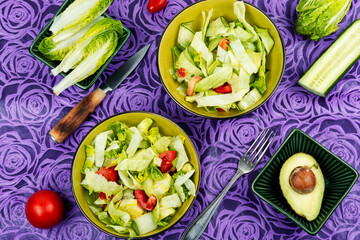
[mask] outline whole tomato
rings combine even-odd
[[[149,0],[147,7],[148,11],[151,13],[155,13],[161,10],[166,6],[167,2],[167,0]]]
[[[28,220],[34,227],[42,229],[49,228],[53,227],[60,222],[63,216],[64,212],[64,206],[62,200],[57,193],[49,190],[40,190],[31,195],[26,204],[25,209],[25,213]]]

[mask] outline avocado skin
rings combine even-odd
[[[284,196],[288,203],[295,212],[299,215],[305,218],[309,221],[313,221],[319,214],[324,194],[325,184],[323,175],[321,171],[320,167],[316,161],[311,155],[304,153],[296,153],[286,160],[281,168],[280,172],[279,179],[281,190]],[[293,170],[297,167],[301,167],[304,166],[308,166],[312,170],[316,177],[316,184],[314,189],[312,192],[304,194],[298,193],[292,189],[289,182],[290,176]]]

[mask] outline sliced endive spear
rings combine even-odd
[[[107,30],[95,36],[86,46],[83,50],[85,56],[76,68],[72,71],[53,88],[54,94],[58,95],[67,88],[91,75],[97,71],[106,61],[113,53],[117,47],[118,37],[118,33],[114,30]]]
[[[100,21],[104,17],[100,16],[87,25],[73,35],[67,38],[62,41],[56,42],[56,39],[61,33],[44,38],[40,43],[38,47],[39,51],[43,54],[44,54],[47,59],[52,60],[57,60],[61,61],[65,57],[67,53],[73,49],[77,44],[78,42],[84,35],[89,29],[94,24],[98,21]]]
[[[94,37],[103,32],[109,30],[113,30],[117,32],[119,39],[122,35],[123,29],[121,21],[115,20],[109,18],[105,18],[93,24],[88,30],[82,38],[78,42],[75,47],[70,50],[66,55],[58,66],[51,71],[54,76],[58,75],[61,72],[67,72],[77,66],[87,55],[84,49],[93,39]]]
[[[61,14],[55,17],[50,29],[54,36],[61,32],[55,39],[55,43],[63,40],[74,34],[100,16],[105,12],[112,2],[114,0],[76,0],[68,6]]]

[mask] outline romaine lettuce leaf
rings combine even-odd
[[[240,101],[245,95],[248,91],[246,90],[241,90],[235,93],[222,94],[210,96],[206,96],[199,98],[196,99],[197,104],[198,102],[198,107],[211,106],[224,106],[230,104],[231,104],[234,102]]]
[[[181,170],[185,163],[186,163],[189,161],[188,157],[186,153],[185,148],[181,139],[180,136],[177,136],[172,138],[169,146],[176,151],[177,151],[177,156],[176,169]]]
[[[211,75],[206,78],[203,79],[195,84],[194,92],[203,92],[212,88],[218,87],[226,82],[231,79],[232,73],[232,66],[230,65],[223,65],[219,70],[215,72]]]
[[[38,49],[47,59],[52,60],[59,60],[59,61],[63,60],[67,53],[72,50],[84,35],[89,29],[91,27],[98,21],[99,21],[104,18],[102,17],[98,17],[92,22],[84,27],[73,35],[61,41],[56,41],[57,39],[61,39],[62,37],[61,38],[62,33],[48,37],[44,38],[40,43],[38,47]]]
[[[100,167],[102,167],[104,162],[104,156],[107,139],[107,137],[109,133],[109,131],[104,131],[106,132],[102,132],[96,136],[94,141],[95,149],[95,166]]]
[[[136,127],[130,127],[129,129],[133,132],[131,140],[127,149],[126,152],[129,158],[133,157],[138,148],[140,143],[143,139],[140,132],[139,131]]]
[[[85,177],[81,183],[82,186],[89,190],[89,194],[92,194],[92,192],[104,192],[106,195],[108,197],[114,194],[115,195],[123,189],[123,187],[115,182],[109,181],[107,181],[105,177],[100,174],[96,174],[95,172],[90,170],[88,169],[89,168],[85,169]]]
[[[165,196],[160,200],[160,209],[175,208],[181,207],[182,203],[178,195],[176,193],[171,195]]]
[[[155,149],[157,153],[162,153],[168,150],[168,147],[171,141],[171,138],[167,136],[163,136],[157,140],[154,144]]]
[[[116,166],[115,170],[122,170],[137,171],[139,172],[145,170],[153,160],[153,158],[157,156],[151,148],[146,148],[148,149],[143,149],[138,151],[132,158],[128,158],[123,160]]]
[[[186,196],[184,192],[184,190],[182,186],[190,177],[194,174],[195,170],[193,170],[185,174],[179,175],[177,177],[174,183],[174,187],[182,202],[184,202],[186,200]]]
[[[108,212],[110,216],[111,220],[112,223],[117,225],[127,227],[131,225],[131,219],[130,214],[126,212],[119,209],[118,208],[119,205],[121,201],[116,203],[113,202],[115,201],[111,201],[109,205]]]
[[[140,133],[143,137],[144,138],[148,133],[148,131],[153,122],[154,121],[150,118],[146,118],[144,119],[138,124],[137,128]]]
[[[124,170],[119,170],[121,171],[118,171],[119,176],[121,180],[124,184],[127,187],[131,189],[142,189],[142,188],[141,184],[137,182],[129,172]]]
[[[76,0],[70,4],[62,13],[55,17],[53,22],[49,30],[54,34],[61,32],[67,32],[68,34],[64,36],[65,38],[73,34],[103,14],[111,4],[113,0]]]
[[[72,71],[55,86],[53,88],[54,94],[58,95],[67,88],[91,75],[97,71],[107,60],[111,56],[115,50],[117,46],[118,38],[117,32],[113,30],[109,30],[95,36],[86,46],[83,50],[83,54],[84,58],[82,58],[80,63]]]
[[[82,169],[81,172],[82,173],[84,174],[85,173],[85,169],[87,169],[87,168],[91,170],[94,164],[95,160],[95,148],[91,145],[87,145],[86,143],[85,148],[85,150],[86,158]]]
[[[343,18],[346,14],[351,4],[351,0],[338,0],[334,1],[322,0],[301,0],[298,5],[296,9],[299,13],[296,22],[296,31],[300,34],[307,35],[311,39],[316,40],[316,41],[330,34],[338,29],[338,24]]]

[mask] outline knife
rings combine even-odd
[[[125,79],[135,68],[143,58],[147,52],[151,44],[148,44],[131,57],[118,69],[98,88],[88,95],[81,101],[64,117],[53,127],[49,133],[50,137],[57,143],[61,143],[74,131],[78,128],[81,124],[95,109],[102,101],[105,97],[107,92],[111,91],[118,87]]]

